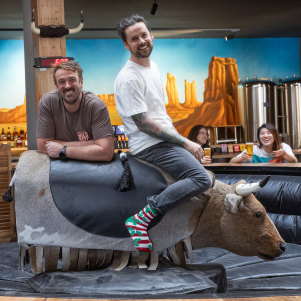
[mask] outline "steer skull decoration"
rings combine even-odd
[[[74,34],[79,32],[83,28],[84,22],[84,18],[83,11],[81,11],[81,20],[79,26],[75,28],[69,29],[64,27],[66,26],[62,25],[57,25],[39,26],[39,28],[37,28],[35,24],[34,9],[32,13],[31,30],[32,32],[41,36],[42,37],[54,38],[55,37],[62,37],[69,34]]]

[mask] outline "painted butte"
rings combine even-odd
[[[203,103],[197,101],[196,90],[195,80],[191,83],[185,80],[185,102],[180,104],[175,76],[167,73],[167,81],[166,90],[168,97],[168,103],[166,106],[167,111],[178,131],[186,137],[191,129],[195,124],[202,124],[208,126],[214,126],[237,125],[241,123],[239,117],[238,110],[235,105],[234,88],[238,81],[238,69],[234,58],[226,58],[212,57],[209,66],[208,77],[205,81],[205,87]],[[11,110],[4,109],[0,109],[0,124],[13,123],[26,123],[26,97],[23,104]],[[121,119],[116,110],[116,106],[114,94],[102,94],[98,96],[104,100],[108,107],[110,114],[112,124],[117,125],[122,124]]]

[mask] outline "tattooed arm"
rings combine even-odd
[[[131,116],[133,120],[137,126],[139,130],[153,137],[166,141],[181,145],[185,148],[200,161],[203,156],[203,151],[202,147],[198,144],[189,140],[181,135],[174,129],[168,129],[163,127],[158,123],[150,118],[147,113],[139,113]]]

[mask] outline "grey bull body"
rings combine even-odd
[[[258,256],[265,259],[272,259],[280,255],[285,250],[285,244],[273,223],[268,216],[264,208],[252,193],[237,195],[236,190],[242,183],[227,185],[216,180],[214,186],[205,193],[193,198],[169,211],[158,224],[148,231],[150,238],[153,243],[153,251],[151,257],[151,267],[156,268],[159,254],[168,249],[171,254],[175,254],[175,245],[180,242],[184,242],[187,255],[191,255],[191,249],[211,246],[223,248],[244,256]],[[15,205],[18,242],[21,246],[21,258],[28,248],[33,269],[37,272],[43,272],[42,261],[43,257],[52,259],[60,254],[67,260],[67,266],[63,264],[63,269],[68,270],[72,264],[72,255],[76,249],[77,270],[80,270],[80,261],[83,269],[87,266],[86,262],[90,261],[99,266],[99,260],[100,252],[107,252],[107,256],[112,257],[113,252],[118,253],[120,263],[119,268],[125,265],[130,255],[139,259],[130,238],[113,238],[89,233],[73,225],[60,213],[53,201],[49,184],[49,173],[50,165],[48,156],[34,151],[27,151],[21,155],[15,175]],[[52,264],[52,270],[57,269],[57,264]],[[173,181],[168,176],[163,174],[168,181]],[[93,260],[89,257],[93,253]]]

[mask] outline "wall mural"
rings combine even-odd
[[[202,123],[209,126],[238,125],[240,121],[235,108],[233,88],[241,80],[251,79],[255,76],[277,82],[281,78],[300,76],[300,59],[299,38],[268,38],[264,39],[235,39],[228,41],[221,39],[155,39],[152,58],[159,66],[165,91],[165,102],[168,113],[172,118],[176,128],[186,136],[193,125]],[[67,56],[72,56],[80,63],[84,71],[84,89],[92,91],[98,95],[105,101],[109,108],[112,124],[121,124],[121,120],[115,108],[114,89],[114,81],[118,73],[129,57],[128,53],[120,40],[67,40]],[[0,128],[15,125],[19,128],[26,126],[24,58],[23,49],[23,40],[1,40],[0,45],[0,57],[2,64],[0,72],[1,79]]]

